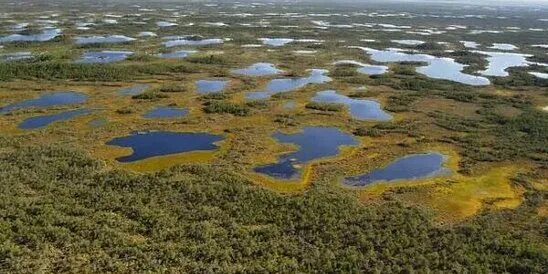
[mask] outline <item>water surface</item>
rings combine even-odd
[[[219,149],[215,143],[223,140],[223,136],[206,133],[172,132],[168,131],[155,131],[157,132],[136,133],[123,137],[115,138],[105,144],[109,145],[132,148],[133,152],[131,155],[117,158],[116,160],[120,162],[131,162],[145,159],[153,157],[195,151],[209,151]]]
[[[379,75],[383,74],[387,72],[389,68],[387,66],[379,65],[372,65],[352,60],[342,60],[334,63],[334,65],[354,65],[360,67],[356,70],[360,73],[368,75]]]
[[[37,98],[33,99],[26,100],[14,103],[0,108],[0,113],[5,113],[13,111],[18,109],[22,109],[34,107],[39,108],[45,108],[55,106],[67,105],[74,104],[80,104],[86,102],[88,96],[84,94],[71,91],[64,92],[57,92],[44,94]]]
[[[261,38],[259,39],[263,44],[267,45],[277,47],[283,46],[287,44],[295,41],[295,39],[287,38]]]
[[[524,67],[529,66],[530,62],[527,61],[527,57],[531,57],[531,55],[517,53],[497,52],[473,51],[476,53],[487,55],[488,66],[487,66],[486,70],[480,71],[479,73],[486,76],[491,76],[506,77],[510,75],[506,70],[512,67]]]
[[[393,162],[382,168],[376,169],[362,175],[344,178],[344,184],[351,186],[364,186],[379,182],[389,182],[401,180],[414,180],[445,174],[449,172],[449,170],[443,167],[447,159],[445,155],[435,152],[430,153],[408,155]]]
[[[13,52],[15,53],[10,53],[0,54],[0,61],[8,62],[12,61],[16,61],[25,60],[33,58],[33,56],[31,52]]]
[[[21,42],[43,42],[52,40],[57,37],[61,34],[61,30],[59,29],[45,29],[42,33],[36,34],[12,34],[7,36],[1,37],[0,38],[0,44],[2,43]]]
[[[186,50],[182,50],[173,52],[166,53],[162,53],[158,55],[162,58],[171,59],[180,59],[185,58],[192,54],[196,53],[198,51]]]
[[[493,49],[507,51],[511,51],[519,49],[517,46],[511,44],[501,43],[492,43],[494,44],[490,47],[488,48]]]
[[[227,80],[199,80],[197,81],[196,82],[196,88],[198,93],[200,94],[204,94],[217,93],[222,92],[225,88],[228,82]]]
[[[326,157],[335,156],[339,154],[341,146],[355,146],[359,144],[358,140],[351,135],[343,132],[336,128],[332,127],[305,127],[302,132],[293,134],[275,133],[272,137],[282,143],[298,145],[298,151],[285,154],[279,157],[278,162],[254,168],[255,172],[267,175],[276,179],[288,180],[297,178],[301,173],[300,166],[314,160]]]
[[[548,73],[534,72],[529,72],[529,74],[530,74],[541,79],[548,79]]]
[[[21,129],[32,129],[41,128],[49,125],[55,122],[70,120],[83,115],[91,114],[94,110],[84,109],[79,109],[75,110],[71,110],[55,114],[38,116],[26,119],[17,126]]]
[[[490,82],[488,78],[463,73],[462,70],[467,66],[456,62],[453,59],[449,58],[436,57],[428,54],[408,53],[402,52],[396,49],[378,50],[360,47],[355,47],[363,50],[371,55],[371,59],[377,62],[385,63],[394,62],[422,62],[428,65],[415,68],[417,72],[425,75],[431,78],[438,79],[447,80],[475,86],[489,85]]]
[[[182,38],[183,37],[179,38],[162,42],[162,43],[165,47],[186,46],[201,46],[210,45],[223,44],[225,40],[216,38],[208,39],[202,39]]]
[[[109,36],[97,36],[81,37],[77,37],[75,38],[76,42],[74,42],[78,45],[99,44],[108,44],[125,43],[133,41],[137,40],[136,39],[122,35],[111,35]]]
[[[250,76],[267,76],[276,75],[282,72],[284,72],[283,71],[276,68],[274,64],[268,63],[256,63],[246,68],[238,69],[232,71],[233,74],[243,75]]]
[[[315,93],[317,94],[312,98],[312,102],[327,103],[343,104],[348,107],[351,115],[354,119],[361,120],[367,120],[386,121],[392,119],[392,116],[383,110],[382,111],[381,105],[377,101],[362,99],[356,99],[350,98],[344,95],[339,94],[334,90],[326,90]]]
[[[75,62],[78,63],[89,64],[100,63],[111,63],[126,60],[131,54],[132,56],[133,52],[127,51],[90,51],[92,52],[87,52],[82,55],[80,59]]]
[[[246,99],[251,100],[257,100],[268,99],[273,95],[279,93],[287,92],[298,89],[304,87],[309,84],[320,84],[328,82],[333,80],[329,77],[325,75],[329,72],[327,70],[317,69],[312,69],[309,76],[300,78],[286,78],[274,79],[269,82],[264,90],[255,92],[250,92],[246,94]]]

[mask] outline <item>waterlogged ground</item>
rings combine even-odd
[[[384,194],[397,196],[412,205],[423,199],[445,219],[469,217],[488,205],[495,208],[516,208],[523,199],[522,190],[510,182],[519,174],[541,172],[546,160],[548,63],[546,40],[548,33],[548,9],[476,9],[465,7],[434,8],[377,4],[320,6],[297,3],[229,3],[209,4],[195,3],[161,4],[145,2],[130,6],[118,4],[30,3],[12,2],[1,15],[0,26],[0,133],[19,137],[27,144],[62,144],[76,147],[105,162],[109,168],[119,168],[142,172],[153,172],[182,164],[206,163],[230,168],[259,185],[281,192],[301,191],[321,182],[355,192],[368,201]]]

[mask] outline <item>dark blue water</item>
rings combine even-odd
[[[68,91],[66,92],[60,92],[50,93],[40,96],[39,98],[26,100],[24,101],[14,103],[0,108],[0,114],[10,112],[14,110],[35,107],[39,107],[43,108],[55,106],[75,104],[80,104],[86,102],[88,96],[77,92]]]
[[[349,107],[350,113],[352,117],[358,120],[369,120],[384,121],[392,119],[392,116],[383,110],[378,102],[372,100],[360,99],[355,99],[339,94],[333,90],[327,90],[325,91],[317,92],[315,96],[311,99],[315,102],[343,104]]]
[[[39,116],[33,117],[26,119],[17,126],[21,129],[34,129],[43,127],[47,126],[52,123],[60,121],[64,121],[72,119],[84,115],[91,114],[94,110],[84,109],[78,109],[76,110],[72,110],[50,115]]]
[[[290,78],[274,79],[269,82],[265,90],[261,91],[254,92],[250,92],[246,94],[246,99],[251,100],[261,100],[270,98],[273,95],[279,93],[287,92],[298,89],[304,87],[309,84],[320,84],[331,81],[332,79],[325,75],[328,71],[319,69],[312,69],[309,76],[300,78]]]
[[[224,90],[225,86],[227,85],[228,81],[224,80],[200,80],[196,82],[196,88],[198,93],[201,94],[218,93]]]
[[[144,114],[143,117],[148,118],[174,118],[186,116],[188,114],[188,110],[184,108],[162,107],[156,107],[156,108]]]
[[[277,163],[261,166],[254,168],[255,172],[261,173],[275,178],[284,180],[293,179],[301,173],[299,168],[294,165],[301,165],[314,160],[326,157],[335,156],[340,153],[340,146],[355,146],[360,143],[351,135],[343,132],[336,128],[330,127],[305,127],[302,132],[294,134],[275,133],[272,137],[282,143],[296,144],[299,148],[297,151],[282,155],[279,159]]]
[[[61,34],[61,30],[59,29],[45,29],[42,33],[36,34],[31,34],[27,35],[23,34],[15,34],[7,35],[9,36],[0,37],[0,44],[4,43],[17,42],[42,42],[49,41],[57,37]]]
[[[184,50],[180,50],[182,51],[178,51],[167,53],[162,53],[158,55],[162,58],[171,59],[179,59],[188,57],[189,55],[197,52],[198,51]]]
[[[124,88],[118,91],[118,94],[124,96],[132,96],[140,94],[144,92],[151,87],[148,85],[142,84],[138,84],[133,86],[125,88]]]
[[[142,134],[133,134],[129,136],[116,138],[106,143],[108,145],[124,147],[128,147],[133,149],[133,155],[116,158],[120,162],[131,162],[153,157],[195,151],[201,151],[214,150],[219,147],[213,143],[223,140],[223,136],[203,133],[169,132],[167,131],[160,131],[156,132],[149,132]]]
[[[78,63],[89,64],[100,63],[109,63],[121,61],[126,59],[134,53],[127,51],[93,51],[91,52],[87,52],[82,55],[80,59],[75,62]]]
[[[246,68],[233,70],[232,73],[234,74],[250,76],[267,76],[276,75],[282,72],[282,70],[277,69],[273,64],[269,63],[256,63]]]
[[[344,183],[350,186],[365,186],[377,182],[387,182],[401,180],[414,180],[433,176],[449,172],[443,166],[446,161],[446,157],[442,154],[438,153],[428,153],[424,154],[414,154],[399,159],[382,168],[372,170],[371,172],[357,176],[345,178]]]

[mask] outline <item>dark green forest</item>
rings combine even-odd
[[[526,200],[519,209],[504,211],[486,211],[473,218],[455,225],[439,225],[434,222],[431,213],[416,207],[408,207],[388,196],[379,204],[361,203],[351,192],[326,182],[319,182],[304,192],[292,195],[285,195],[253,185],[240,175],[226,168],[202,165],[180,166],[153,174],[140,174],[108,169],[100,162],[75,149],[46,146],[21,146],[19,139],[0,137],[0,240],[0,266],[3,272],[22,273],[54,272],[87,273],[183,272],[192,273],[300,273],[305,272],[332,273],[337,272],[360,273],[546,273],[548,254],[543,241],[548,230],[546,219],[539,217],[535,208],[544,198],[540,192],[526,192]]]

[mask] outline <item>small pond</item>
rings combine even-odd
[[[4,43],[17,42],[43,42],[52,40],[57,37],[61,34],[61,30],[59,29],[45,29],[42,33],[34,34],[12,34],[7,36],[1,37],[0,38],[0,44]]]
[[[306,127],[301,132],[292,134],[276,133],[272,137],[282,143],[298,145],[297,151],[285,154],[279,157],[278,162],[254,168],[255,172],[267,175],[276,179],[286,180],[295,179],[301,174],[301,170],[300,166],[314,160],[326,157],[337,156],[340,152],[340,146],[355,146],[359,144],[359,141],[349,134],[345,133],[334,127]]]
[[[76,92],[70,91],[64,92],[57,92],[44,94],[37,98],[33,99],[26,100],[14,103],[0,108],[0,114],[10,112],[19,109],[31,108],[32,107],[43,108],[55,106],[75,104],[80,104],[86,102],[88,96],[84,94]]]
[[[160,58],[173,59],[180,59],[185,58],[192,54],[196,53],[198,51],[186,50],[182,50],[178,51],[165,53],[160,53],[159,56]]]
[[[312,102],[327,103],[343,104],[348,107],[351,115],[354,119],[361,120],[369,120],[384,121],[391,120],[392,116],[383,110],[379,102],[372,100],[362,99],[358,99],[350,98],[347,96],[339,94],[334,90],[326,90],[315,93],[317,94],[312,98]]]
[[[389,66],[377,65],[372,65],[352,60],[342,60],[334,63],[334,65],[353,65],[358,66],[357,72],[368,75],[381,75],[387,72],[389,68],[387,67]]]
[[[276,75],[282,72],[284,72],[283,71],[276,68],[274,64],[268,63],[256,63],[246,68],[238,69],[232,71],[233,74],[243,75],[250,76],[267,76]]]
[[[344,184],[351,186],[364,186],[379,182],[389,182],[401,180],[414,180],[447,174],[449,170],[443,166],[447,160],[446,156],[440,153],[432,152],[433,153],[415,154],[409,155],[396,160],[381,168],[375,169],[365,174],[346,178],[344,180]]]
[[[92,52],[87,52],[82,55],[80,59],[75,62],[78,63],[89,64],[98,63],[111,63],[121,61],[127,59],[134,52],[126,51],[90,51]]]
[[[129,42],[134,41],[137,39],[121,35],[112,35],[108,36],[98,36],[80,37],[76,37],[74,42],[78,45],[99,44],[108,44],[125,43]]]
[[[226,80],[200,80],[196,81],[196,89],[199,94],[203,94],[218,93],[223,91],[228,83],[228,81]]]
[[[288,78],[274,79],[269,82],[266,87],[263,91],[252,92],[246,93],[246,99],[251,100],[262,100],[270,98],[274,94],[292,91],[304,87],[309,84],[320,84],[329,82],[333,79],[325,75],[329,72],[327,70],[317,69],[312,69],[309,76],[300,78]]]
[[[154,131],[156,132],[134,133],[128,136],[115,138],[105,144],[109,145],[130,148],[134,151],[131,155],[115,159],[120,162],[131,162],[159,156],[196,151],[209,151],[218,149],[218,146],[214,144],[224,139],[222,136],[205,133],[173,132],[166,131]]]
[[[64,121],[72,119],[81,116],[91,114],[94,110],[84,109],[76,109],[78,110],[73,110],[61,112],[61,113],[46,115],[39,116],[28,118],[21,122],[18,126],[21,129],[32,129],[41,128],[49,125],[55,122]]]
[[[0,54],[0,61],[8,62],[12,61],[16,61],[25,60],[33,58],[33,56],[31,52],[13,52],[15,53],[10,53]]]
[[[202,39],[182,38],[178,38],[180,39],[175,39],[162,42],[162,44],[166,47],[187,46],[203,46],[210,45],[223,44],[225,40],[216,38],[208,39]]]

